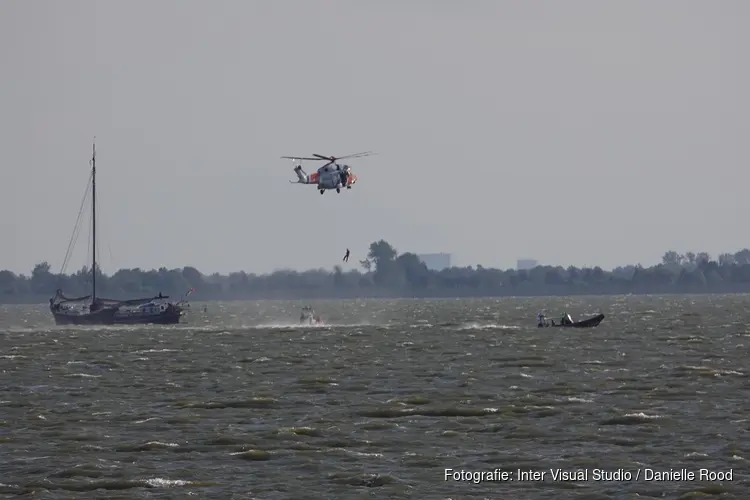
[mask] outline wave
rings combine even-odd
[[[245,328],[264,329],[309,329],[348,328],[368,326],[379,326],[367,322],[355,323],[331,323],[325,322],[322,324],[317,325],[313,324],[301,324],[297,322],[273,322],[271,323],[264,323],[256,325],[249,325]]]

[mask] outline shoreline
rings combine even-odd
[[[554,291],[498,294],[489,292],[485,293],[470,292],[462,293],[442,293],[438,292],[417,294],[390,292],[363,294],[280,294],[273,296],[269,294],[245,295],[218,294],[210,297],[202,297],[196,292],[188,302],[193,303],[224,302],[248,302],[313,301],[317,302],[338,301],[375,300],[445,300],[484,299],[488,300],[507,299],[531,299],[573,297],[611,297],[642,296],[691,296],[714,295],[742,295],[750,293],[750,286],[738,286],[736,287],[715,287],[723,289],[695,290],[670,290],[666,289],[656,290],[628,291],[621,290],[617,291],[563,290]],[[9,300],[5,297],[0,298],[0,306],[27,305],[49,305],[49,296],[19,296]],[[128,297],[118,298],[127,301]]]

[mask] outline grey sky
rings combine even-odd
[[[400,251],[451,252],[457,264],[512,267],[520,256],[552,264],[603,265],[656,262],[666,249],[719,252],[747,246],[748,174],[748,61],[750,1],[465,1],[193,1],[45,1],[7,0],[0,2],[0,133],[0,206],[3,238],[0,267],[27,273],[36,262],[47,260],[59,270],[86,183],[92,136],[97,135],[103,269],[194,265],[204,272],[243,270],[259,272],[280,268],[333,267],[349,246],[354,268],[370,242],[384,237]],[[353,190],[320,196],[313,186],[289,185],[293,165],[279,155],[348,154],[368,149],[380,155],[351,162],[359,181]],[[73,265],[80,268],[86,258],[85,235],[79,241]]]

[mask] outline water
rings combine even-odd
[[[518,499],[687,498],[699,494],[748,499],[748,409],[747,352],[750,296],[596,297],[482,300],[324,302],[312,304],[328,323],[324,328],[295,326],[302,303],[212,303],[194,306],[188,323],[172,327],[55,328],[44,306],[2,306],[0,315],[0,496],[33,492],[36,498],[139,498],[384,499],[509,498]],[[536,329],[536,313],[544,307],[554,317],[568,310],[575,319],[601,311],[608,315],[599,329]],[[731,481],[647,480],[645,469],[733,472]],[[513,481],[446,481],[445,469],[473,472],[505,470]],[[588,471],[588,479],[558,481],[549,470]],[[547,472],[543,480],[520,480],[517,470]],[[595,481],[595,468],[615,476]]]

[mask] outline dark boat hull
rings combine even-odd
[[[605,314],[600,314],[584,320],[574,322],[571,324],[557,324],[545,325],[551,327],[574,328],[590,328],[598,326],[602,322],[605,317]]]
[[[170,306],[166,311],[151,315],[139,315],[117,316],[118,309],[104,309],[91,313],[76,315],[67,314],[53,311],[54,320],[57,325],[143,325],[150,324],[165,325],[178,324],[182,315],[180,310]]]
[[[179,324],[181,316],[181,312],[170,307],[165,311],[155,316],[143,317],[114,317],[115,323],[113,324],[122,325],[149,324],[167,325],[174,324]]]
[[[604,318],[604,314],[596,314],[598,315],[580,321],[576,321],[572,323],[565,325],[558,324],[553,321],[552,324],[547,323],[543,325],[537,325],[541,328],[551,327],[554,328],[592,328],[599,325]]]
[[[56,325],[111,325],[115,324],[114,315],[116,311],[115,309],[103,309],[90,313],[76,315],[53,311],[52,312]]]

